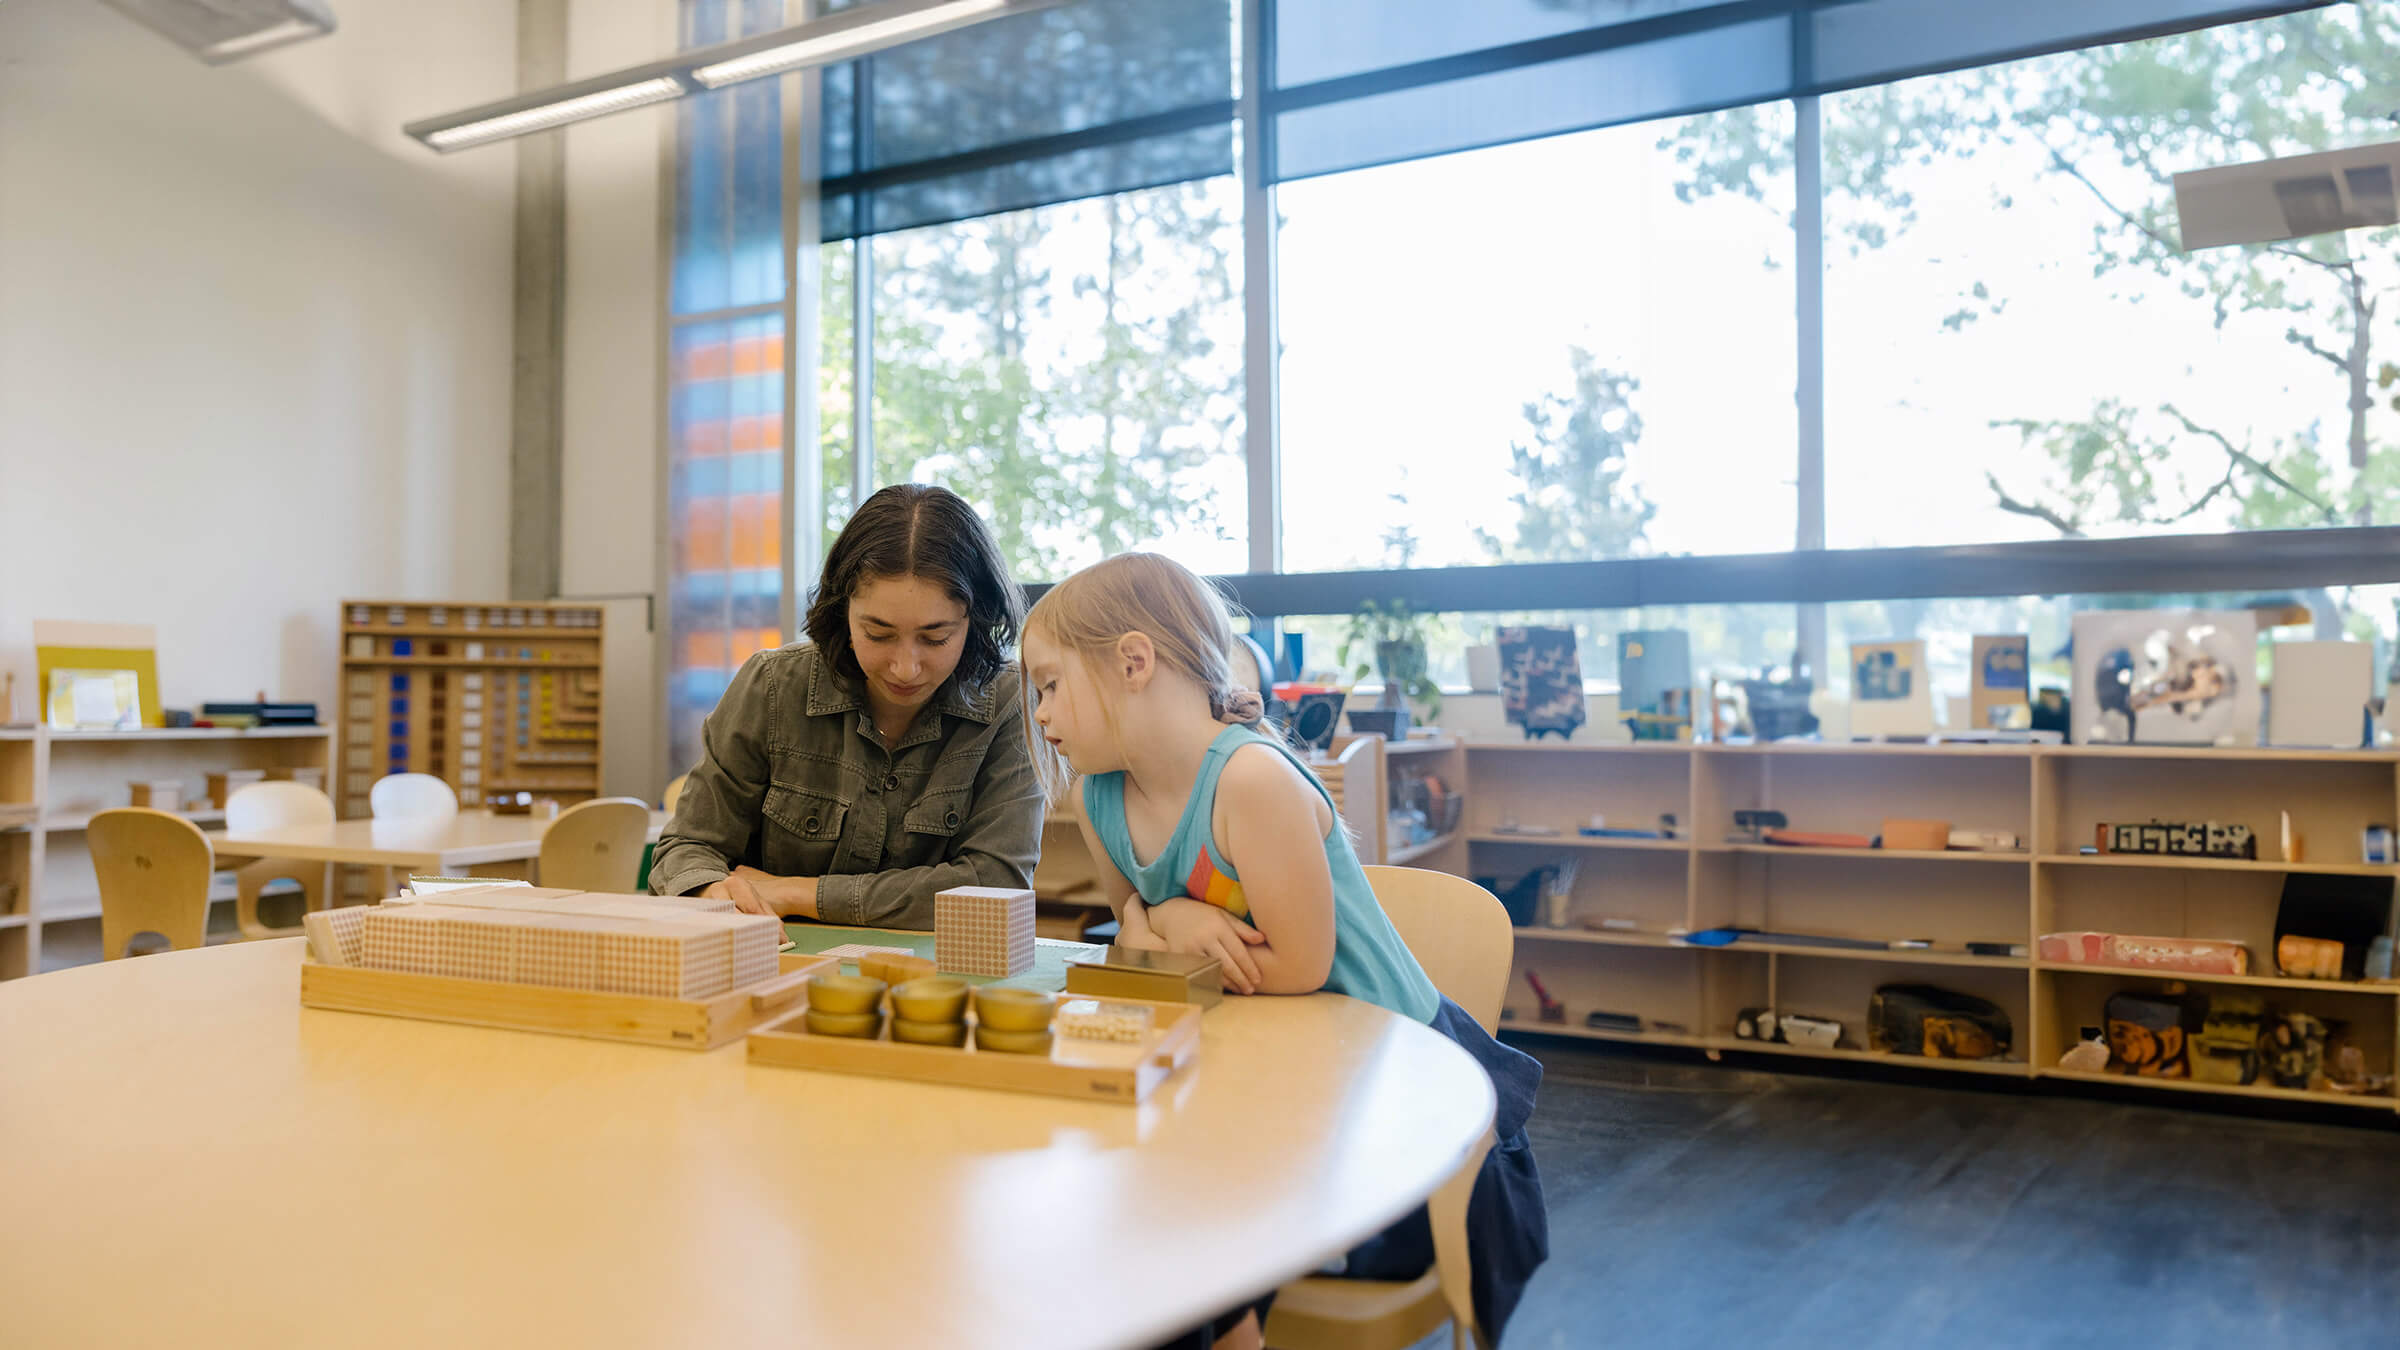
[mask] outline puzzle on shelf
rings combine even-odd
[[[1005,977],[1024,974],[1033,967],[1035,944],[1035,898],[1030,888],[959,887],[937,893],[935,925],[936,967],[943,972]]]

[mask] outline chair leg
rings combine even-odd
[[[1470,1258],[1466,1222],[1468,1205],[1483,1162],[1496,1140],[1488,1128],[1472,1149],[1463,1166],[1428,1199],[1429,1218],[1441,1288],[1452,1315],[1452,1338],[1454,1350],[1461,1350],[1471,1341],[1480,1350],[1490,1350],[1485,1333],[1476,1323],[1470,1284]]]

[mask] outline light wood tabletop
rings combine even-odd
[[[68,1344],[1096,1347],[1147,1344],[1316,1266],[1416,1206],[1461,1162],[1494,1113],[1490,1081],[1461,1049],[1422,1026],[1342,996],[1230,998],[1206,1015],[1201,1061],[1139,1108],[750,1065],[740,1044],[702,1053],[300,1008],[298,939],[136,957],[0,984],[0,1197],[0,1312],[11,1346]]]
[[[237,834],[224,830],[206,832],[218,856],[291,858],[295,860],[403,868],[429,874],[454,875],[461,869],[489,863],[518,861],[539,857],[542,835],[552,817],[498,814],[473,810],[445,820],[353,819],[328,824],[283,826]],[[655,842],[667,821],[666,813],[653,811],[647,837]]]

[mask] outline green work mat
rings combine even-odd
[[[814,953],[849,944],[906,949],[931,961],[935,955],[935,938],[932,933],[828,926],[814,923],[786,923],[785,932],[800,953]],[[1025,975],[1003,979],[970,975],[957,976],[973,984],[1002,984],[1062,992],[1069,962],[1099,960],[1106,951],[1103,945],[1042,939],[1036,939],[1034,968]],[[845,961],[845,967],[855,973],[855,964]]]

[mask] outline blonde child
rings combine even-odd
[[[1538,1175],[1523,1129],[1542,1070],[1529,1056],[1493,1041],[1472,1018],[1439,994],[1384,915],[1323,787],[1280,741],[1258,732],[1259,698],[1232,685],[1227,654],[1234,640],[1223,600],[1199,577],[1164,556],[1137,553],[1114,557],[1075,574],[1049,591],[1027,615],[1022,651],[1031,728],[1081,781],[1083,834],[1128,946],[1206,954],[1220,959],[1227,987],[1241,994],[1343,993],[1421,1022],[1457,1041],[1491,1073],[1499,1101],[1494,1147],[1474,1188],[1469,1213],[1475,1307],[1483,1328],[1495,1343],[1528,1278],[1546,1255],[1546,1222]],[[1343,1273],[1360,1278],[1411,1280],[1431,1265],[1432,1249],[1425,1211],[1421,1210],[1349,1254]],[[1198,1344],[1256,1345],[1270,1295],[1193,1333]]]

